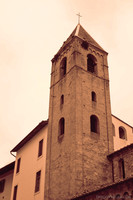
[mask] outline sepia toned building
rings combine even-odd
[[[46,156],[47,136],[47,127],[48,121],[43,121],[29,133],[17,146],[13,148],[11,152],[16,152],[16,159],[13,178],[11,197],[11,200],[15,200],[17,199],[21,200],[25,199],[30,200],[34,199],[35,200],[40,200],[44,198],[44,194],[45,174],[45,166]]]
[[[91,199],[107,199],[132,198],[133,182],[133,174],[132,143],[132,137],[133,131],[132,127],[123,122],[116,117],[111,115],[110,93],[109,84],[108,65],[107,58],[108,54],[84,29],[79,23],[72,33],[64,43],[52,60],[50,95],[48,132],[45,190],[45,200]]]
[[[11,195],[12,182],[13,178],[14,168],[15,162],[13,162],[9,164],[0,169],[0,200],[9,200]]]
[[[79,23],[72,33],[64,43],[52,60],[49,111],[49,116],[47,121],[43,121],[36,127],[17,145],[11,151],[11,153],[16,153],[16,157],[14,171],[14,175],[12,172],[12,181],[10,181],[10,188],[12,187],[10,200],[93,200],[98,199],[102,200],[123,199],[133,199],[133,127],[111,114],[109,79],[107,58],[108,54],[85,30]],[[0,200],[3,198],[0,195]]]

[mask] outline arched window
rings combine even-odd
[[[115,135],[115,127],[113,123],[112,124],[112,131],[114,137]]]
[[[60,67],[60,78],[63,78],[66,73],[67,63],[67,59],[68,58],[64,57],[61,62]]]
[[[96,65],[96,59],[93,55],[89,54],[87,56],[87,71],[91,72],[92,73],[96,73],[96,67],[97,63]]]
[[[92,101],[96,102],[96,94],[93,90],[91,94],[92,100]]]
[[[64,95],[61,95],[60,102],[60,108],[62,108],[64,103]]]
[[[131,199],[128,193],[129,192],[125,192],[123,196],[123,200],[127,200]]]
[[[119,138],[124,139],[126,139],[126,131],[124,127],[119,127]]]
[[[65,130],[65,119],[63,118],[62,117],[59,121],[59,136],[64,134]]]
[[[115,200],[121,200],[121,198],[120,194],[117,194],[115,198]]]
[[[132,189],[131,195],[131,199],[133,199],[133,191]]]
[[[60,104],[64,104],[64,95],[61,95]]]
[[[99,133],[100,132],[99,129],[99,118],[98,120],[97,116],[93,115],[91,115],[90,120],[91,132]]]
[[[125,160],[121,159],[119,161],[119,174],[120,178],[123,178],[124,180],[125,176],[125,170],[124,161]]]
[[[111,197],[109,197],[108,200],[113,200],[113,198]]]

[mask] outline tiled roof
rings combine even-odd
[[[0,175],[2,175],[14,169],[15,162],[13,162],[7,165],[2,168],[0,168]]]
[[[76,37],[76,36],[87,42],[92,45],[105,52],[107,52],[92,38],[80,24],[78,24],[74,30],[68,38],[63,44],[61,48],[60,49],[57,54],[59,54],[62,49],[64,49],[64,47],[74,38],[72,37]]]
[[[106,157],[109,159],[118,154],[123,152],[124,150],[124,152],[129,149],[133,149],[133,143],[130,144],[120,149],[113,152]]]
[[[11,150],[11,152],[16,152],[22,147],[31,139],[43,128],[48,124],[48,120],[44,121],[43,121],[38,124],[24,139]]]

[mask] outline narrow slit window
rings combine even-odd
[[[113,123],[112,124],[112,131],[114,137],[115,135],[115,127]]]
[[[40,183],[41,175],[41,171],[39,171],[36,173],[36,177],[35,188],[35,192],[41,191],[40,190]]]
[[[60,102],[61,107],[64,103],[64,95],[61,95]]]
[[[20,157],[17,161],[17,167],[16,172],[17,174],[20,170],[20,167],[21,159]]]
[[[13,199],[14,200],[18,199],[17,198],[17,192],[18,188],[17,184],[14,188]]]
[[[4,190],[5,183],[5,179],[4,179],[0,181],[0,192],[1,194]]]
[[[93,90],[91,94],[92,100],[94,102],[96,102],[96,94]]]
[[[59,136],[64,134],[65,130],[65,119],[63,118],[62,117],[59,121]]]
[[[38,152],[38,156],[39,158],[42,154],[43,150],[43,138],[40,142],[39,140],[39,147]]]
[[[125,160],[121,159],[119,161],[119,174],[120,178],[125,179],[125,170],[124,161]]]

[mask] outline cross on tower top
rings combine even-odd
[[[81,17],[80,13],[77,14],[78,18],[78,24],[80,24],[80,19],[82,16]]]

